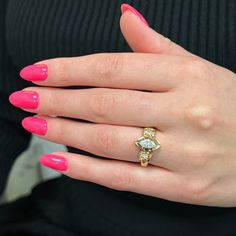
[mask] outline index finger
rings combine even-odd
[[[116,88],[131,89],[155,91],[167,91],[175,86],[175,82],[179,79],[175,76],[179,70],[180,66],[188,60],[187,57],[174,56],[170,55],[164,55],[140,53],[99,53],[80,57],[62,58],[49,59],[24,68],[21,72],[21,77],[42,86],[86,86],[101,87]]]

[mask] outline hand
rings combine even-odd
[[[43,87],[31,87],[15,93],[10,98],[12,104],[33,113],[37,113],[36,117],[23,119],[23,127],[44,139],[81,149],[107,158],[107,161],[70,153],[55,153],[41,157],[41,161],[44,165],[56,169],[62,173],[73,178],[94,182],[117,190],[130,191],[175,201],[194,204],[213,206],[229,207],[236,206],[236,102],[236,75],[230,71],[189,53],[179,46],[154,31],[141,22],[138,17],[127,10],[121,17],[121,30],[127,41],[136,53],[105,53],[73,58],[60,58],[42,61],[38,66],[29,67],[22,71],[22,76],[28,79],[45,79],[33,82]],[[161,144],[161,148],[153,152],[153,156],[148,167],[141,167],[138,158],[139,149],[133,143],[142,135],[143,127],[154,127],[158,128],[157,137]],[[97,88],[77,90],[50,87],[73,86],[92,86]],[[80,118],[94,123],[85,123],[65,118]]]

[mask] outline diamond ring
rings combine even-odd
[[[161,147],[159,140],[155,137],[156,135],[156,129],[154,128],[144,128],[143,134],[135,143],[140,149],[139,155],[139,159],[141,163],[142,166],[147,166],[151,159],[153,150],[154,151]]]

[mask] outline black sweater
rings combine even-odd
[[[171,202],[138,194],[112,190],[92,183],[77,181],[63,177],[43,184],[34,190],[32,196],[18,201],[12,204],[0,207],[0,235],[20,235],[23,231],[25,235],[154,235],[236,235],[236,227],[234,223],[236,216],[236,208],[225,209],[212,207],[195,206]],[[33,85],[19,78],[19,70],[25,66],[47,58],[70,56],[77,56],[100,52],[107,52],[130,51],[119,29],[120,5],[123,1],[118,0],[0,0],[0,7],[0,113],[0,193],[3,191],[10,168],[18,155],[27,148],[31,137],[20,125],[21,120],[28,114],[10,105],[7,97],[14,91]],[[126,0],[143,14],[153,28],[197,55],[236,72],[236,0]],[[92,155],[69,147],[69,151]]]

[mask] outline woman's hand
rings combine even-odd
[[[21,72],[22,76],[29,80],[36,79],[35,83],[44,87],[31,87],[15,93],[10,98],[12,104],[30,112],[39,114],[35,117],[27,118],[22,122],[25,128],[44,139],[81,149],[108,158],[104,160],[68,153],[55,153],[41,157],[41,161],[44,165],[58,170],[62,173],[73,178],[94,182],[117,190],[130,191],[180,202],[203,205],[228,207],[236,205],[236,75],[230,71],[191,54],[179,46],[160,35],[144,24],[130,11],[125,11],[121,18],[121,29],[127,41],[136,53],[108,53],[91,55],[74,58],[61,58],[48,60],[40,62],[41,66],[31,66]],[[161,144],[161,148],[154,152],[149,167],[140,167],[138,156],[139,150],[134,143],[142,134],[143,127],[154,127],[158,130],[157,137]],[[54,88],[53,87],[73,86],[92,86],[97,88],[78,90]],[[65,118],[80,118],[94,123],[87,123],[70,120]]]

